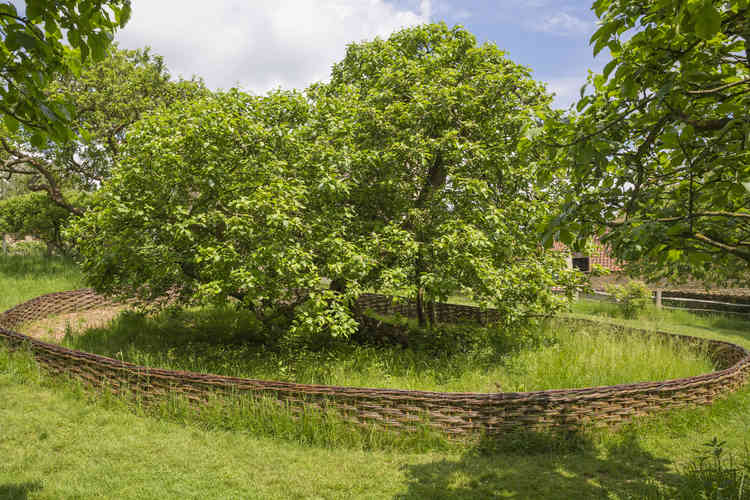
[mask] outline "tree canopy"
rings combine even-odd
[[[27,236],[33,236],[46,244],[48,253],[69,254],[74,250],[69,239],[65,234],[65,230],[73,215],[67,210],[52,202],[45,193],[33,192],[13,196],[6,199],[0,199],[0,236],[9,233],[18,237]],[[86,206],[88,195],[82,192],[68,192],[65,196],[78,206]]]
[[[325,145],[326,159],[334,168],[341,186],[338,204],[346,210],[333,210],[347,230],[345,240],[365,256],[371,267],[357,279],[367,288],[399,290],[416,299],[420,322],[425,322],[430,302],[461,292],[484,304],[501,309],[508,320],[555,309],[551,285],[567,281],[558,255],[542,252],[535,227],[554,202],[545,184],[549,173],[541,159],[547,153],[529,136],[530,126],[548,113],[551,100],[544,87],[530,78],[529,70],[510,61],[494,44],[477,45],[475,37],[463,28],[435,24],[401,30],[387,39],[350,45],[344,59],[333,67],[331,81],[311,88],[318,137]]]
[[[601,74],[589,78],[594,92],[583,95],[569,121],[551,124],[549,131],[555,145],[562,146],[555,161],[564,166],[569,177],[567,204],[550,226],[548,240],[556,233],[568,241],[598,232],[618,256],[630,262],[633,269],[653,277],[693,276],[711,281],[739,278],[746,280],[750,258],[750,196],[743,184],[750,180],[749,140],[750,75],[747,43],[750,32],[749,3],[745,0],[658,0],[646,2],[634,0],[597,0],[593,6],[602,23],[591,39],[595,53],[608,48],[613,57]]]
[[[154,295],[178,288],[184,298],[224,301],[231,296],[269,319],[283,309],[294,310],[296,327],[345,334],[355,328],[347,300],[368,289],[404,292],[417,299],[423,324],[429,319],[429,303],[460,291],[485,304],[500,308],[509,327],[562,304],[551,292],[552,286],[570,284],[573,277],[558,254],[542,250],[535,228],[554,202],[544,184],[549,177],[543,150],[528,131],[548,109],[550,99],[543,87],[529,78],[528,70],[509,61],[493,44],[478,47],[473,36],[460,27],[450,29],[441,24],[405,29],[386,39],[350,45],[343,61],[334,66],[330,83],[313,85],[305,96],[283,91],[256,98],[234,91],[174,105],[147,114],[128,131],[118,166],[97,196],[96,206],[75,225],[85,270],[98,290]]]
[[[339,317],[340,303],[325,301],[334,297],[324,289],[315,294],[324,276],[315,255],[327,235],[327,214],[313,214],[307,208],[311,198],[326,188],[308,184],[296,171],[295,162],[304,155],[305,144],[297,139],[298,131],[307,118],[309,104],[301,94],[280,92],[257,98],[233,90],[191,101],[181,101],[146,116],[133,126],[112,177],[97,194],[96,206],[73,224],[83,265],[95,288],[107,292],[152,297],[174,292],[186,301],[197,300],[223,303],[231,297],[268,321],[297,306],[298,327],[328,326],[335,334],[352,330],[352,320],[346,315]]]
[[[40,147],[50,138],[62,142],[72,139],[73,133],[68,125],[75,108],[60,96],[47,92],[47,87],[53,78],[64,73],[77,71],[82,63],[90,59],[103,60],[115,30],[127,24],[131,11],[130,0],[25,0],[25,12],[20,13],[12,1],[0,1],[0,101],[0,113],[7,128],[14,132],[21,126],[33,132],[30,136],[34,145]]]
[[[23,178],[28,190],[45,192],[53,203],[79,216],[83,209],[65,196],[66,190],[74,189],[87,191],[97,188],[106,180],[129,126],[145,112],[182,100],[189,100],[207,92],[201,81],[196,79],[172,81],[169,73],[160,56],[151,54],[149,50],[122,50],[113,45],[102,60],[86,63],[78,74],[66,73],[57,76],[43,89],[46,94],[53,95],[71,105],[68,126],[75,132],[76,140],[67,142],[46,140],[39,144],[33,138],[37,130],[23,127],[13,130],[0,126],[0,174],[6,179]]]

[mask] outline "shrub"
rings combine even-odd
[[[628,319],[635,318],[642,312],[651,301],[651,292],[644,282],[636,280],[633,280],[624,285],[613,285],[608,287],[607,290],[615,299],[623,316]]]
[[[682,480],[675,491],[671,491],[664,487],[659,487],[652,496],[659,499],[691,499],[695,498],[716,500],[723,499],[735,499],[750,498],[750,452],[746,451],[743,459],[739,460],[734,456],[725,452],[724,448],[725,442],[714,437],[711,441],[704,443],[704,449],[698,451],[698,456],[682,468]]]
[[[30,241],[21,240],[8,245],[7,251],[8,255],[31,256],[39,256],[47,252],[47,247],[43,242],[34,240]]]

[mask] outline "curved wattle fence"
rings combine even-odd
[[[278,399],[293,408],[312,407],[337,410],[347,420],[362,424],[375,424],[390,428],[407,430],[426,420],[432,427],[454,434],[474,432],[496,433],[515,428],[576,428],[584,424],[615,424],[627,421],[634,417],[685,406],[709,404],[719,397],[740,388],[750,374],[750,353],[742,347],[726,342],[656,332],[657,334],[705,345],[720,371],[682,379],[580,389],[554,390],[519,393],[449,393],[311,385],[237,378],[190,372],[165,370],[141,366],[36,340],[13,330],[25,323],[53,315],[115,305],[110,299],[85,289],[44,295],[14,307],[0,315],[0,338],[12,348],[27,346],[38,362],[52,374],[66,374],[92,385],[118,393],[124,390],[136,394],[146,401],[157,399],[175,390],[198,402],[216,393],[241,394]],[[469,306],[436,303],[434,314],[439,321],[470,320],[485,323],[497,313]],[[396,302],[389,296],[366,294],[358,300],[358,307],[384,314],[398,313],[413,316],[414,306],[405,301]],[[651,336],[656,333],[615,326],[613,330],[635,332]],[[584,320],[570,320],[582,324],[596,322]]]

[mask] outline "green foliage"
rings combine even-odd
[[[103,59],[116,29],[125,25],[131,14],[131,0],[26,0],[25,15],[21,16],[12,0],[0,2],[0,58],[2,62],[0,73],[0,113],[7,128],[13,133],[22,127],[29,131],[32,144],[40,147],[50,138],[63,143],[73,137],[70,122],[73,108],[70,102],[47,92],[47,85],[57,74],[80,71],[80,65],[90,59],[97,61]]]
[[[553,285],[568,286],[573,280],[558,253],[546,253],[539,247],[536,226],[554,202],[548,183],[550,173],[538,161],[546,154],[540,143],[531,139],[534,126],[549,110],[550,97],[542,85],[530,79],[528,70],[510,61],[494,44],[477,45],[475,37],[461,27],[448,28],[444,23],[405,29],[383,39],[349,45],[344,59],[334,66],[330,83],[314,85],[309,93],[315,104],[312,127],[318,136],[320,160],[335,167],[326,174],[326,183],[335,181],[334,202],[343,209],[326,209],[346,230],[344,239],[368,265],[360,273],[340,277],[354,287],[362,284],[375,290],[398,289],[416,300],[421,325],[429,320],[428,304],[460,291],[480,304],[501,309],[506,328],[515,328],[527,321],[529,315],[550,313],[563,303],[549,292]]]
[[[652,301],[652,293],[644,282],[637,280],[631,280],[623,285],[611,285],[607,287],[607,292],[613,296],[623,317],[627,319],[637,318],[646,308]]]
[[[29,235],[39,239],[47,245],[48,250],[54,250],[61,254],[68,254],[71,250],[71,245],[64,235],[64,230],[71,217],[71,213],[53,202],[45,193],[29,193],[27,194],[13,197],[0,201],[0,233],[10,233],[20,238]],[[86,206],[88,196],[84,193],[79,192],[75,193],[69,192],[65,196],[78,206]]]
[[[642,275],[679,279],[691,276],[719,283],[734,279],[746,282],[749,270],[750,194],[743,184],[750,179],[749,152],[750,123],[745,115],[750,103],[750,66],[746,57],[748,2],[744,0],[664,0],[644,2],[639,0],[597,0],[593,6],[602,23],[591,39],[595,52],[608,48],[613,58],[600,75],[591,75],[589,83],[592,93],[585,93],[565,122],[550,123],[550,134],[560,146],[557,164],[566,165],[571,181],[565,207],[550,226],[549,238],[561,229],[580,236],[581,241],[595,231],[612,247],[615,255],[631,263],[631,270]]]
[[[343,335],[353,332],[356,325],[342,304],[346,298],[318,287],[322,279],[331,275],[326,268],[331,237],[339,230],[325,214],[310,210],[311,201],[327,188],[307,181],[296,163],[304,156],[303,143],[298,137],[300,127],[307,118],[308,104],[300,94],[279,92],[263,97],[253,97],[234,91],[164,108],[135,124],[123,151],[121,163],[97,196],[96,209],[74,224],[83,268],[96,288],[106,292],[157,296],[171,289],[179,292],[184,299],[224,304],[230,296],[268,321],[285,310],[294,311],[299,330],[321,330]]]
[[[703,448],[695,451],[697,456],[682,468],[683,477],[676,489],[658,488],[653,498],[718,500],[747,498],[750,493],[750,453],[746,448],[743,460],[739,460],[732,454],[725,451],[726,442],[715,438],[703,444]]]
[[[28,190],[45,192],[53,203],[79,216],[86,207],[67,197],[68,189],[93,191],[107,180],[128,129],[144,112],[179,101],[192,99],[208,92],[199,79],[173,81],[160,56],[155,56],[147,50],[120,50],[115,46],[110,48],[104,59],[87,63],[75,74],[61,74],[46,85],[45,92],[69,103],[71,107],[67,124],[76,134],[76,140],[61,142],[44,141],[38,144],[31,140],[32,129],[4,130],[0,127],[3,148],[0,152],[0,170],[8,179],[17,182],[22,179]]]
[[[84,268],[99,291],[156,295],[177,287],[184,299],[222,303],[232,296],[267,320],[283,312],[293,317],[296,330],[348,335],[356,330],[348,302],[364,290],[400,289],[419,300],[422,324],[426,324],[425,305],[460,290],[481,304],[500,308],[506,329],[519,329],[533,317],[560,309],[567,299],[550,293],[553,286],[567,287],[569,299],[577,274],[568,271],[560,254],[541,249],[535,229],[555,201],[547,186],[548,172],[536,162],[543,149],[527,137],[529,127],[551,102],[543,87],[530,79],[527,70],[507,60],[494,44],[477,47],[473,36],[461,28],[429,25],[400,31],[387,39],[350,45],[345,59],[334,67],[331,83],[314,85],[305,96],[281,91],[253,98],[236,91],[161,108],[133,125],[112,178],[101,190],[96,210],[75,227]],[[331,282],[330,290],[321,288],[321,282]]]

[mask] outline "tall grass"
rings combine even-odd
[[[83,286],[83,279],[80,271],[71,260],[63,257],[55,256],[46,257],[38,254],[29,256],[19,255],[0,255],[0,312],[4,311],[13,306],[42,294],[79,288]]]
[[[426,342],[407,347],[396,344],[374,344],[365,340],[345,340],[293,337],[281,331],[269,333],[248,314],[227,309],[168,310],[152,317],[126,312],[105,327],[67,333],[63,342],[67,346],[147,366],[251,378],[289,381],[301,383],[456,392],[509,392],[584,387],[685,377],[710,372],[713,368],[707,356],[684,345],[654,336],[608,334],[606,328],[569,326],[561,322],[547,322],[535,334],[536,341],[513,345],[506,341],[501,344],[510,348],[500,349],[487,339],[465,339],[460,335],[471,335],[471,327],[452,332],[453,338],[437,341],[438,349]]]
[[[576,388],[646,381],[654,381],[685,377],[709,372],[714,369],[706,352],[678,341],[656,335],[630,334],[615,335],[608,333],[606,327],[573,327],[552,323],[550,334],[554,341],[536,351],[524,350],[513,356],[507,366],[509,390],[518,391],[535,390],[539,388]]]
[[[399,450],[417,452],[459,449],[463,443],[451,439],[444,433],[432,428],[427,421],[416,422],[409,432],[398,432],[371,424],[361,424],[353,420],[347,420],[336,411],[312,406],[295,407],[268,396],[256,396],[240,393],[211,397],[198,403],[190,400],[179,392],[173,392],[155,403],[146,404],[137,392],[129,392],[126,386],[119,386],[117,397],[107,390],[86,388],[77,378],[47,377],[29,352],[24,350],[10,351],[0,344],[0,375],[23,385],[47,387],[73,395],[80,401],[111,409],[132,411],[140,415],[197,427],[205,430],[243,432],[251,435],[275,438],[305,446],[370,450]]]

